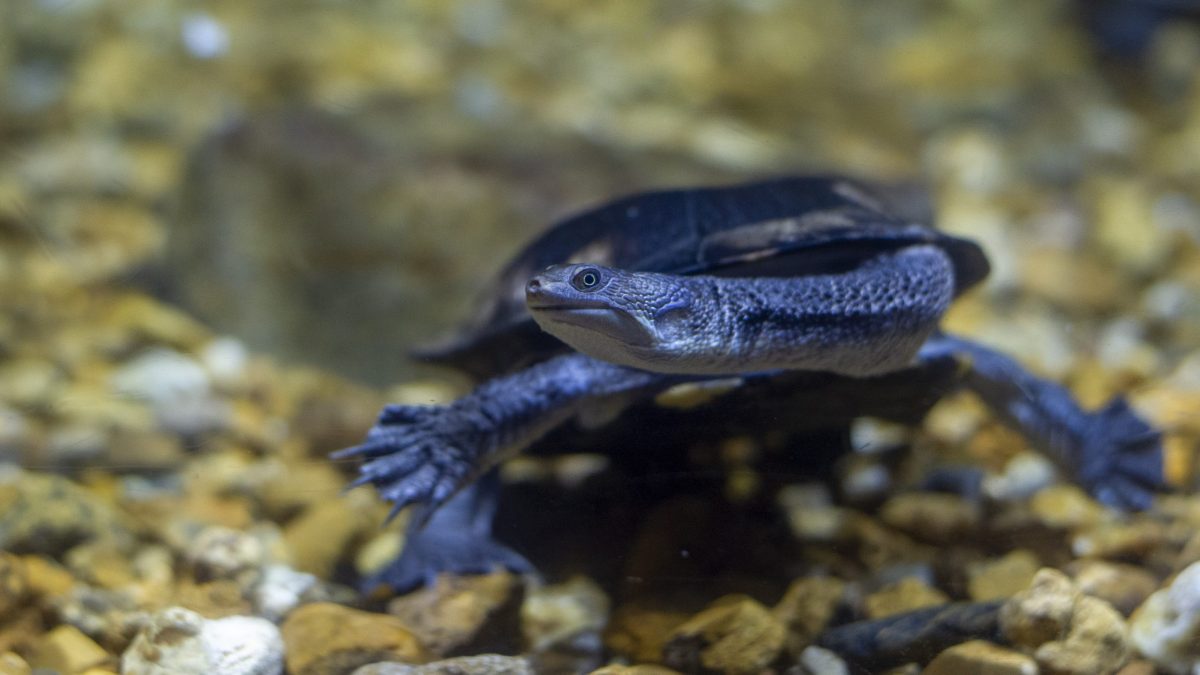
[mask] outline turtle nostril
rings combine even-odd
[[[541,282],[537,279],[532,279],[527,283],[526,288],[526,295],[535,295],[540,292],[541,288]]]

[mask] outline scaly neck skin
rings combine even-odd
[[[853,376],[868,376],[894,371],[910,365],[921,344],[931,334],[952,299],[954,282],[951,264],[942,250],[932,246],[915,246],[875,258],[848,273],[781,278],[749,278],[685,277],[647,273],[633,273],[590,266],[552,268],[531,282],[530,308],[539,325],[583,353],[611,362],[655,372],[714,375],[789,369],[830,371]],[[595,292],[580,291],[578,277],[590,271],[600,276]]]

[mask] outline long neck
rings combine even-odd
[[[953,271],[945,254],[933,246],[907,248],[844,274],[786,278],[732,278],[698,277],[687,279],[699,305],[693,309],[692,338],[671,363],[680,372],[726,372],[783,369],[823,370],[858,376],[880,374],[909,366],[918,348],[931,333],[953,297]]]

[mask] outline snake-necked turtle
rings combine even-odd
[[[461,368],[483,380],[475,390],[447,406],[387,406],[363,444],[336,454],[366,458],[355,485],[371,483],[394,507],[417,506],[403,554],[379,578],[400,589],[427,582],[439,571],[483,572],[497,565],[524,571],[529,563],[490,537],[496,494],[493,467],[589,407],[641,403],[680,383],[736,379],[742,383],[689,418],[712,427],[808,429],[837,425],[864,414],[901,419],[919,418],[950,385],[965,386],[1103,502],[1123,508],[1144,508],[1163,479],[1160,436],[1119,398],[1096,412],[1084,412],[1063,387],[1034,376],[1011,359],[982,345],[938,331],[938,322],[952,300],[988,275],[988,262],[978,245],[901,216],[903,202],[888,202],[888,192],[838,177],[794,177],[734,186],[643,193],[615,201],[561,222],[535,240],[504,268],[475,321],[430,357]]]

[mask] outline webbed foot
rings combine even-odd
[[[334,459],[362,456],[366,460],[360,468],[358,477],[347,488],[373,484],[381,497],[393,503],[389,520],[408,505],[421,506],[413,522],[422,522],[470,481],[478,472],[477,461],[488,447],[486,434],[479,429],[479,421],[451,406],[423,406],[389,405],[382,410],[375,426],[370,429],[364,443],[332,453]]]
[[[1084,411],[1065,387],[1032,374],[1014,360],[980,344],[950,335],[940,334],[932,337],[922,349],[921,358],[926,359],[954,356],[964,365],[963,382],[975,393],[1005,422],[1023,434],[1031,443],[1064,469],[1099,501],[1114,508],[1130,510],[1144,509],[1152,504],[1155,491],[1165,487],[1161,434],[1137,415],[1123,398],[1118,397],[1097,411]]]
[[[500,483],[496,472],[492,471],[455,495],[425,523],[414,521],[409,525],[401,554],[391,563],[362,583],[365,591],[381,584],[388,584],[395,592],[402,593],[422,585],[431,585],[441,573],[462,574],[485,574],[501,568],[520,574],[536,573],[534,567],[521,555],[492,538],[491,527],[499,497]]]
[[[409,531],[401,555],[381,570],[362,582],[363,589],[368,590],[385,583],[398,595],[422,586],[431,586],[439,574],[448,573],[457,575],[484,574],[503,569],[519,574],[537,573],[532,564],[518,553],[489,537],[434,528],[427,528],[420,531]]]
[[[1139,417],[1122,397],[1117,397],[1103,408],[1087,414],[1089,421],[1084,427],[1075,468],[1077,479],[1097,500],[1107,505],[1128,510],[1146,509],[1152,505],[1155,491],[1163,489],[1165,485],[1163,452],[1160,433]]]

